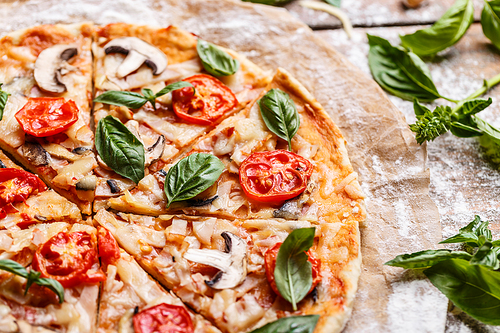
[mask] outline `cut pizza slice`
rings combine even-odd
[[[267,74],[244,57],[230,50],[218,47],[174,26],[162,29],[121,23],[115,23],[96,29],[93,47],[95,75],[95,94],[94,115],[96,128],[96,147],[99,153],[97,173],[102,177],[97,183],[95,211],[106,206],[108,198],[118,196],[130,189],[142,178],[163,168],[197,139],[214,128],[217,123],[240,110],[260,94],[270,80]],[[107,146],[115,144],[111,136],[100,137],[100,133],[121,127],[123,132],[116,140],[126,141],[123,145],[131,146],[132,153],[121,153]],[[119,124],[109,125],[119,120],[126,126],[126,130]],[[138,161],[130,168],[130,160]],[[134,136],[140,143],[132,142]]]
[[[179,298],[163,289],[152,277],[148,275],[136,261],[128,254],[124,250],[120,250],[113,236],[104,227],[98,227],[98,237],[99,251],[103,268],[107,275],[107,280],[102,284],[99,308],[99,316],[97,333],[128,332],[143,333],[161,331],[161,327],[170,327],[170,332],[201,333],[216,333],[221,332],[201,316],[194,313],[184,305]]]
[[[0,326],[2,332],[35,332],[88,333],[95,332],[95,327],[98,301],[99,285],[106,277],[99,267],[96,232],[94,227],[81,223],[69,224],[62,221],[35,225],[23,230],[0,230]]]
[[[110,199],[109,206],[115,210],[154,215],[179,212],[191,215],[209,215],[230,218],[282,218],[290,220],[305,220],[315,222],[360,222],[364,220],[363,194],[354,171],[349,161],[343,136],[321,106],[301,84],[283,69],[279,69],[269,85],[257,101],[238,114],[224,120],[212,131],[195,143],[188,155],[195,153],[215,155],[225,165],[221,175],[213,186],[184,200],[177,200],[175,194],[194,184],[185,172],[180,173],[180,162],[170,164],[165,169],[145,177],[136,188],[125,192],[123,196]]]
[[[304,319],[308,315],[320,315],[315,332],[339,332],[349,316],[360,270],[359,232],[357,223],[333,223],[316,224],[306,221],[289,221],[278,219],[237,220],[232,221],[211,217],[165,216],[154,217],[110,212],[101,209],[95,216],[95,221],[109,230],[121,246],[136,259],[145,270],[156,278],[162,285],[171,290],[187,305],[208,319],[224,332],[248,332],[284,317],[290,317],[291,321]],[[280,290],[275,279],[278,252],[292,231],[297,229],[309,231],[309,249],[305,260],[310,263],[309,273],[301,271],[299,279],[294,275],[292,283],[302,284],[302,296],[297,296],[296,305],[279,296]]]
[[[92,171],[97,165],[93,151],[93,134],[90,128],[90,107],[92,92],[92,67],[91,42],[93,26],[90,22],[71,25],[42,25],[10,33],[0,39],[0,77],[1,89],[9,95],[0,120],[0,147],[11,155],[26,168],[40,176],[44,182],[78,205],[84,214],[90,214],[95,180]]]
[[[71,202],[54,191],[47,188],[45,184],[35,175],[24,170],[13,162],[0,150],[0,229],[18,230],[24,229],[33,224],[39,223],[58,222],[64,222],[73,223],[82,221],[82,215],[76,204]]]

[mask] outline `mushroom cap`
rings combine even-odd
[[[106,54],[115,53],[120,53],[128,55],[117,70],[117,77],[123,77],[135,71],[144,63],[152,69],[154,75],[157,75],[161,73],[166,69],[168,62],[166,55],[156,47],[136,37],[123,37],[114,39],[107,43],[104,49]]]
[[[66,91],[66,86],[61,80],[62,75],[61,71],[64,62],[65,62],[74,56],[78,53],[78,49],[75,45],[57,44],[42,51],[35,62],[34,77],[39,87],[47,92],[60,93]]]

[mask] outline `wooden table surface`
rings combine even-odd
[[[500,238],[500,171],[483,159],[482,151],[476,138],[457,138],[449,133],[428,144],[428,164],[431,174],[430,195],[437,205],[441,216],[441,222],[444,239],[454,234],[462,227],[471,221],[476,214],[491,222],[494,238]],[[308,24],[318,35],[343,54],[354,64],[370,76],[367,59],[368,47],[366,33],[384,37],[396,45],[399,41],[398,35],[413,32],[438,19],[454,1],[450,0],[428,0],[418,9],[406,9],[400,0],[342,0],[342,8],[350,18],[354,26],[353,38],[348,39],[338,20],[325,13],[303,8],[295,1],[285,6],[288,10]],[[496,50],[482,32],[480,24],[475,22],[461,41],[454,46],[440,53],[433,61],[428,64],[437,87],[441,94],[456,99],[464,98],[482,86],[483,79],[489,79],[500,72],[500,51]],[[484,325],[469,317],[450,303],[446,326],[446,333],[486,332],[500,332],[500,328]],[[500,85],[488,92],[484,97],[493,97],[493,103],[489,108],[481,113],[481,117],[500,127]],[[403,113],[409,123],[414,123],[415,119],[411,102],[404,101],[389,94],[390,99]],[[474,0],[476,22],[478,22],[484,0]],[[438,100],[436,104],[446,104],[445,100]]]

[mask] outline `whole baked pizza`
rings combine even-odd
[[[99,26],[87,22],[68,25],[42,25],[7,34],[0,41],[0,148],[0,189],[0,332],[118,332],[122,333],[225,332],[341,332],[351,312],[361,265],[359,225],[365,218],[363,193],[350,163],[342,134],[313,96],[282,67],[270,74],[234,51],[213,44],[173,25],[162,29],[121,23]]]

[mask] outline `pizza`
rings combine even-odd
[[[361,265],[359,225],[365,218],[364,196],[348,157],[345,139],[322,107],[299,81],[281,67],[274,74],[264,71],[237,52],[218,46],[175,26],[159,28],[121,23],[99,26],[86,22],[78,24],[42,25],[7,34],[0,41],[0,147],[23,168],[0,151],[0,325],[7,332],[256,332],[290,331],[300,326],[303,332],[341,332],[351,312]]]

